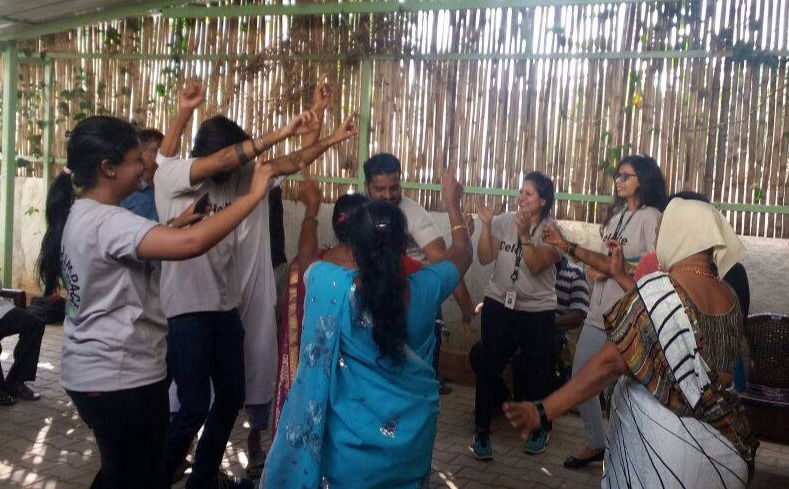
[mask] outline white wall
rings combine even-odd
[[[743,261],[749,276],[751,291],[751,313],[770,312],[789,314],[789,246],[785,240],[743,237],[747,252]],[[41,178],[17,177],[16,181],[14,235],[14,263],[12,286],[34,291],[38,290],[38,281],[35,275],[35,264],[39,251],[41,237],[45,229],[41,199],[42,191]],[[301,204],[286,200],[284,204],[285,219],[286,249],[288,258],[292,258],[295,253],[303,210]],[[481,266],[475,257],[474,262],[466,276],[466,282],[474,301],[481,301],[493,265]],[[587,247],[599,247],[599,236],[596,225],[579,222],[563,221],[562,225],[576,241]],[[445,317],[453,330],[448,347],[464,348],[471,340],[464,338],[459,326],[460,316],[454,300],[451,296],[444,306]],[[331,245],[334,241],[330,221],[332,205],[323,204],[319,216],[319,245]],[[431,213],[436,223],[447,238],[450,234],[448,220],[445,213]],[[480,225],[477,220],[477,229],[472,239],[475,244],[479,236]],[[28,215],[26,211],[32,208],[40,209]],[[479,327],[477,318],[475,327]]]
[[[748,273],[751,292],[751,313],[769,312],[789,314],[789,245],[786,240],[746,237],[742,237],[747,250],[743,263]],[[303,210],[303,205],[287,200],[284,204],[286,245],[287,258],[292,258],[295,253]],[[450,297],[443,309],[445,318],[452,330],[448,345],[450,349],[464,350],[477,339],[464,337],[460,324],[460,315],[454,298]],[[569,234],[571,238],[583,246],[595,249],[600,246],[598,225],[571,221],[561,221],[561,225]],[[492,265],[483,266],[479,264],[475,254],[474,261],[465,277],[466,282],[474,302],[482,302],[484,290],[492,270]],[[332,205],[322,204],[319,215],[319,245],[328,246],[335,242],[330,224]],[[447,240],[450,234],[450,226],[446,214],[434,212],[431,215]],[[477,219],[475,233],[472,237],[472,242],[476,245],[480,230],[480,223]],[[479,318],[476,318],[474,328],[476,337],[479,331]]]
[[[43,196],[45,192],[41,178],[23,177],[16,177],[15,182],[13,252],[13,263],[12,284],[4,286],[24,289],[30,291],[38,291],[39,287],[35,269],[35,265],[40,249],[40,243],[45,230],[45,224],[43,204]]]

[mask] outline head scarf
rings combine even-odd
[[[717,268],[719,276],[723,277],[740,259],[744,252],[744,246],[725,217],[710,204],[702,201],[675,198],[670,201],[663,214],[656,246],[657,257],[663,269],[668,271],[677,262],[689,256],[709,249],[713,250],[712,259]]]

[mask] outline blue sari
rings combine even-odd
[[[428,266],[409,278],[410,301],[407,313],[408,334],[405,360],[398,365],[381,356],[378,347],[372,338],[371,317],[357,312],[354,281],[357,271],[320,261],[311,267],[305,279],[306,293],[299,369],[283,409],[278,430],[268,458],[260,488],[362,488],[413,489],[427,486],[438,417],[438,383],[431,365],[434,342],[433,323],[440,305],[460,280],[455,265],[448,262]]]

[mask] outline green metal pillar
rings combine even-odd
[[[18,89],[17,85],[18,73],[18,53],[15,43],[10,43],[2,47],[3,69],[3,80],[2,99],[3,109],[2,114],[3,124],[0,139],[2,146],[2,166],[0,178],[0,228],[2,228],[2,248],[0,255],[0,266],[2,270],[3,284],[10,287],[12,274],[14,199],[14,179],[16,171],[16,151],[15,144]]]
[[[54,60],[48,59],[45,66],[44,83],[44,122],[42,143],[43,147],[42,175],[43,179],[43,189],[40,215],[45,219],[46,201],[49,185],[51,181],[52,149],[52,141],[54,128],[53,113],[53,93],[54,71]]]
[[[363,164],[369,157],[371,114],[372,69],[372,59],[368,58],[364,58],[361,62],[361,96],[360,105],[359,128],[358,167],[357,172],[358,192],[364,191],[364,177]]]

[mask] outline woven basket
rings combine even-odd
[[[749,316],[745,323],[745,333],[750,349],[751,366],[747,374],[748,383],[764,386],[775,389],[789,389],[789,317],[773,314],[762,314]]]
[[[747,391],[740,394],[746,406],[746,414],[757,437],[763,440],[789,445],[789,317],[772,314],[751,315],[745,322],[745,334],[750,347],[750,367],[747,373]]]

